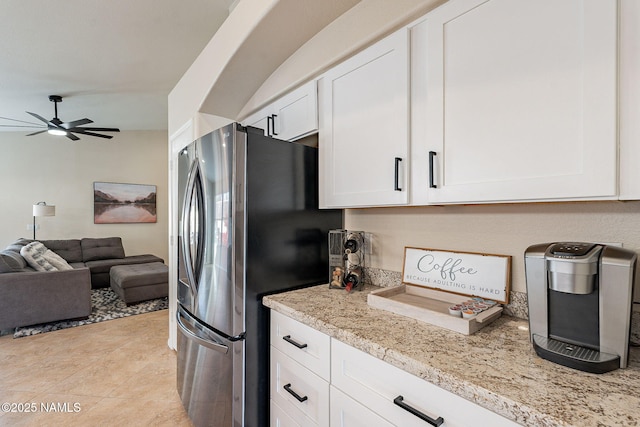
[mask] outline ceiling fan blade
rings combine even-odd
[[[47,129],[43,130],[31,133],[26,135],[27,136],[31,136],[39,134],[45,132],[47,132]]]
[[[11,125],[1,124],[0,127],[22,128],[46,128],[46,127],[39,125]]]
[[[69,122],[61,123],[61,126],[65,129],[69,130],[78,126],[93,123],[93,121],[87,118],[83,118],[85,119],[81,119]]]
[[[81,127],[83,128],[78,128],[82,130],[95,131],[100,131],[115,132],[119,132],[121,131],[117,128],[113,128],[95,127]]]
[[[5,117],[0,116],[0,119],[5,120],[21,123],[32,125],[39,127],[41,126],[41,124],[27,121],[21,120]],[[11,125],[1,125],[4,126],[13,126]],[[14,127],[18,127],[17,125]]]
[[[39,115],[35,113],[29,112],[27,110],[27,113],[40,120],[46,124],[48,125],[50,123],[49,120],[46,119]]]
[[[71,131],[85,135],[109,139],[113,138],[113,136],[109,135],[104,135],[92,132],[89,132],[82,128],[77,128],[74,130],[69,130],[70,133]]]
[[[70,139],[74,141],[79,141],[77,140],[81,139],[71,133],[67,132],[67,134],[65,136]]]

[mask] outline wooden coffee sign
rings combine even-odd
[[[459,294],[484,298],[507,304],[509,299],[511,256],[483,254],[479,253],[457,252],[405,247],[403,274],[403,283]]]

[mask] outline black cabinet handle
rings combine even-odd
[[[433,151],[429,151],[429,187],[432,188],[437,188],[437,186],[434,182],[434,158],[437,154],[437,153]]]
[[[306,348],[307,346],[307,344],[301,344],[293,340],[292,340],[290,335],[289,335],[281,337],[284,339],[282,340],[284,340],[300,349]]]
[[[425,421],[431,425],[437,427],[444,423],[444,419],[441,417],[439,417],[435,420],[423,413],[408,405],[403,402],[403,396],[399,395],[401,396],[396,397],[393,402],[398,406]]]
[[[272,134],[273,136],[277,136],[278,134],[275,130],[275,120],[278,116],[276,114],[272,114]]]
[[[395,157],[395,162],[394,183],[394,190],[397,191],[402,191],[402,190],[399,185],[399,165],[402,160],[403,159],[399,157]]]
[[[296,392],[291,389],[291,385],[290,383],[283,386],[284,389],[293,396],[301,403],[307,400],[308,398],[309,397],[305,396],[302,397],[296,393]]]
[[[271,115],[272,116],[267,116],[267,125],[266,136],[271,136],[273,135],[271,130],[270,129],[270,123],[271,125],[271,129],[273,129],[274,128],[273,123],[273,116]]]

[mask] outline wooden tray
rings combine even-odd
[[[385,288],[371,292],[367,297],[368,306],[385,310],[467,335],[471,335],[499,317],[503,309],[502,306],[497,305],[482,312],[473,318],[467,319],[450,315],[448,311],[449,306],[469,300],[469,297],[411,285],[403,285],[395,287]]]

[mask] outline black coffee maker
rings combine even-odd
[[[530,337],[536,353],[541,357],[559,364],[587,372],[602,373],[627,366],[635,272],[637,257],[635,252],[618,247],[592,243],[561,242],[533,245],[525,251],[525,264],[528,300]]]

